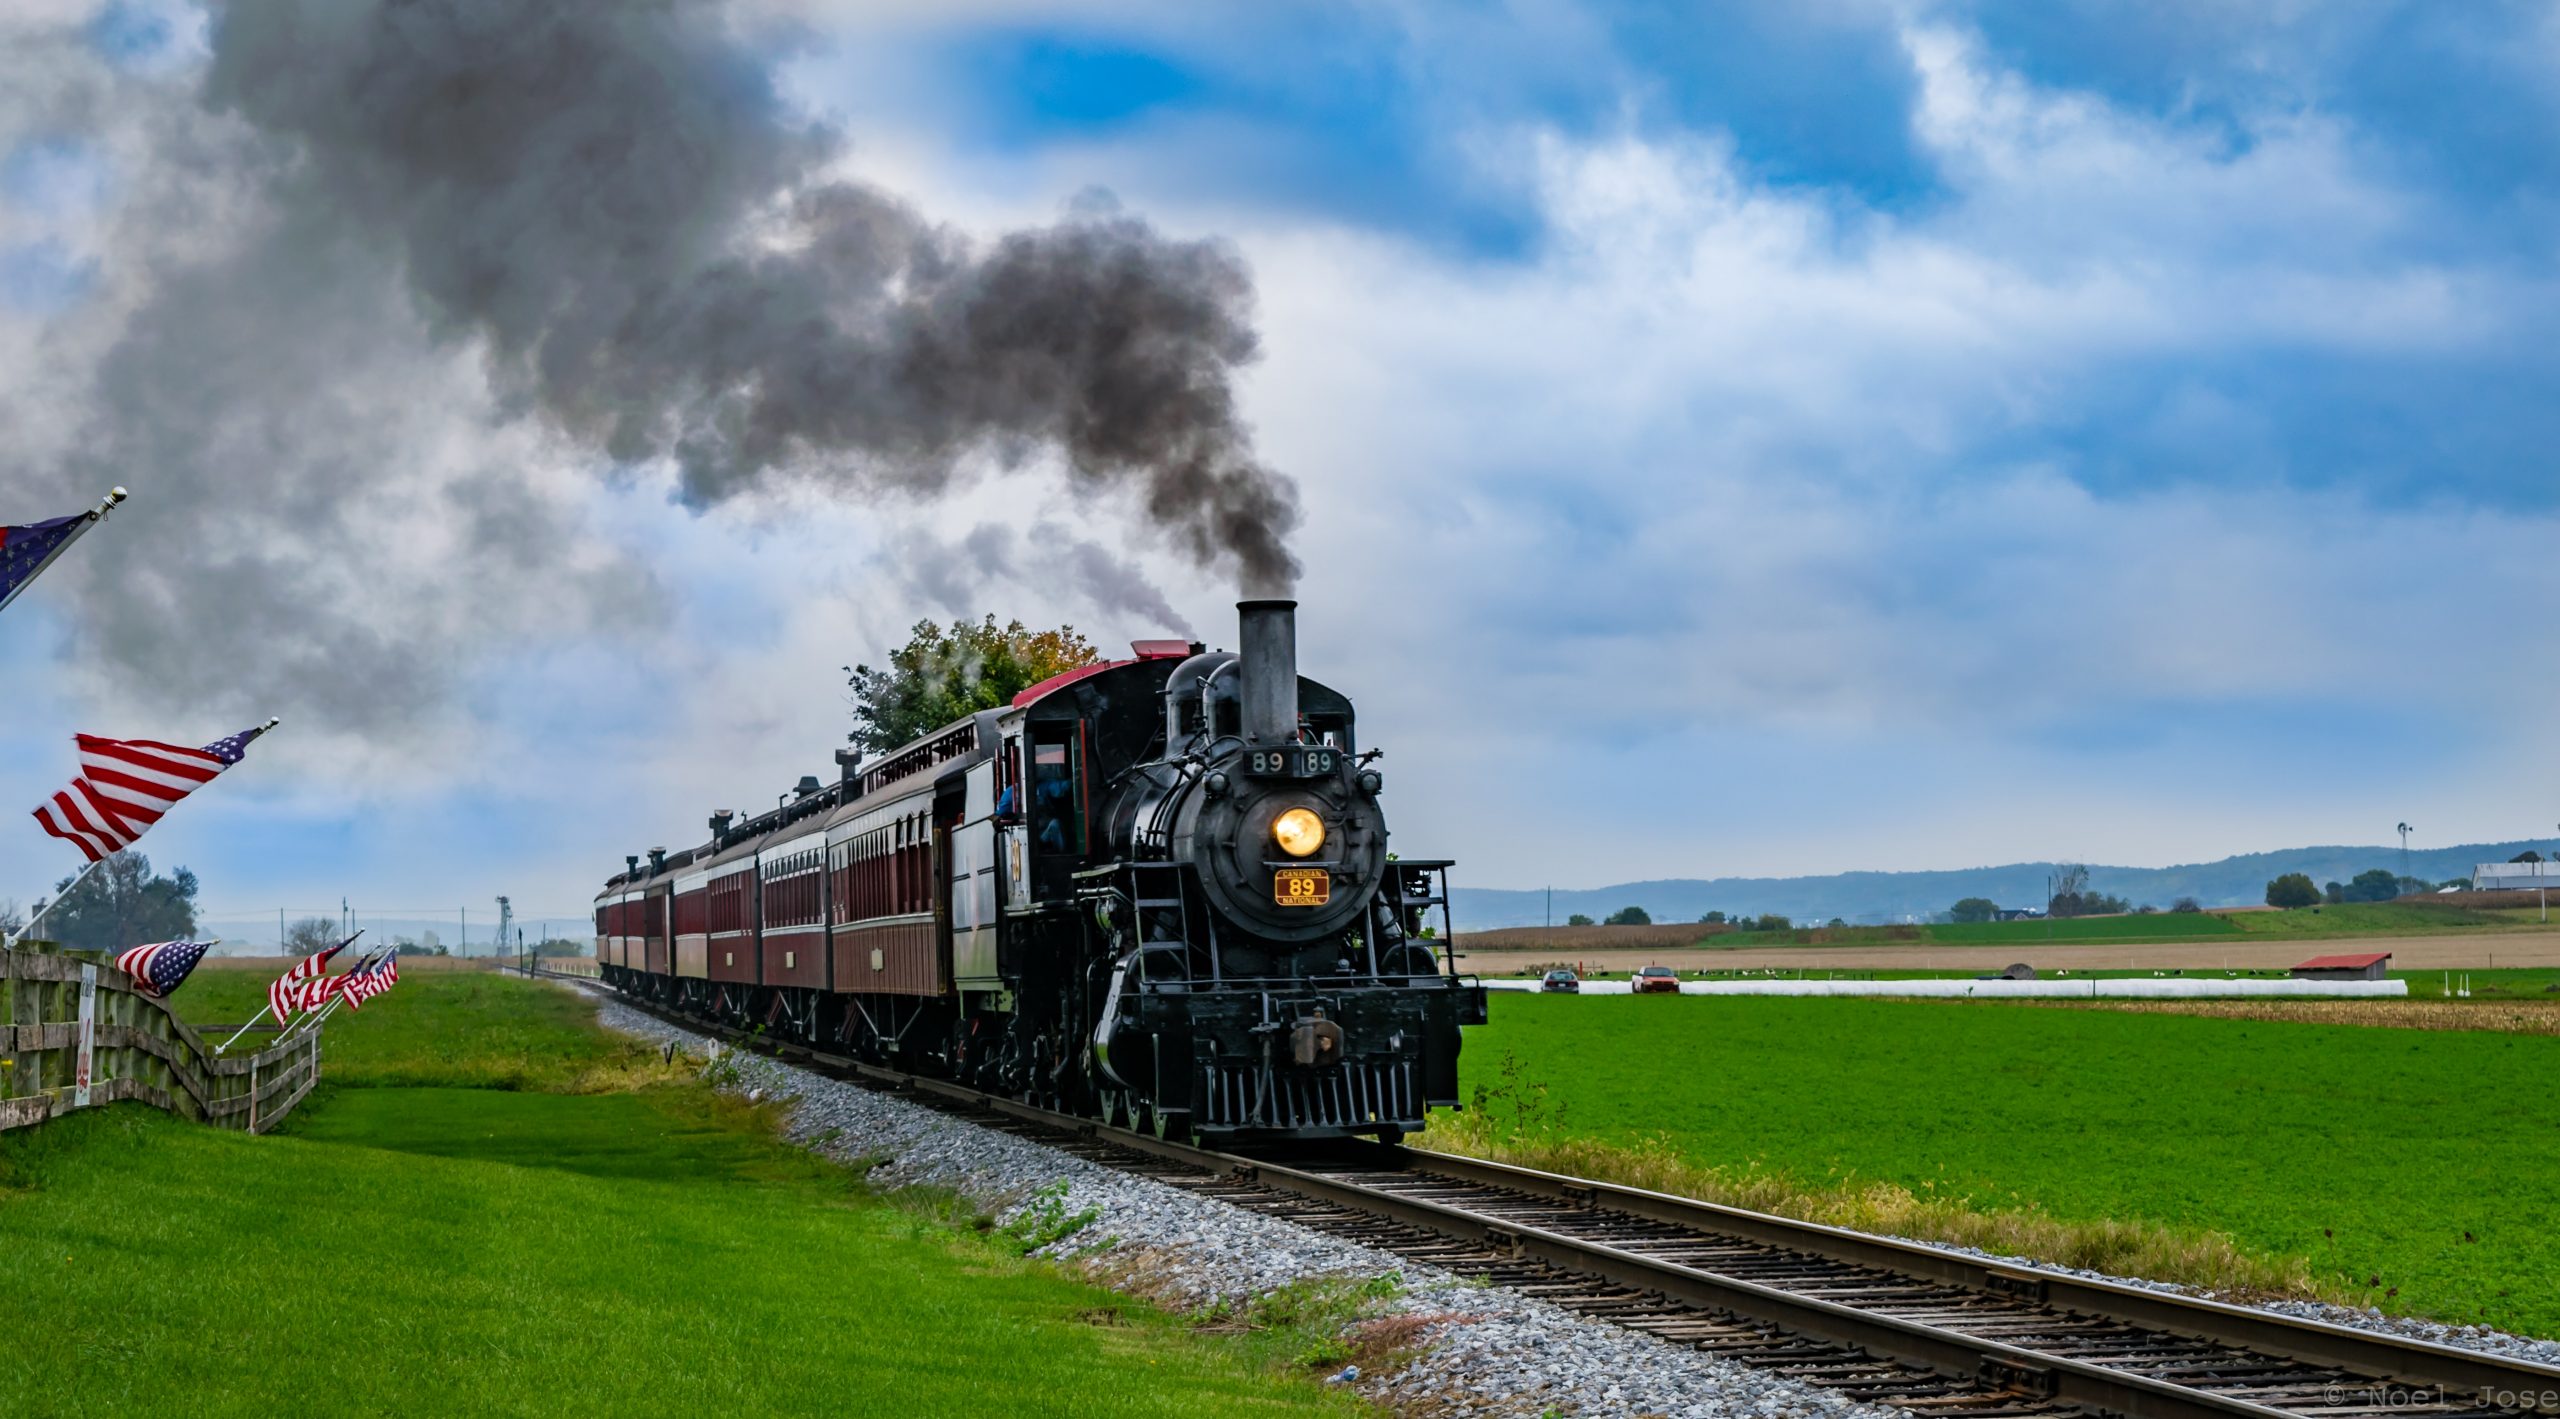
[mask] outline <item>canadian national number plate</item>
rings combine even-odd
[[[1276,868],[1274,883],[1275,902],[1282,906],[1317,907],[1329,902],[1330,874],[1325,868]]]

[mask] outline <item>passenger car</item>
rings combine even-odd
[[[1644,967],[1631,978],[1631,990],[1635,994],[1656,993],[1678,993],[1678,982],[1675,973],[1668,967],[1657,965]]]
[[[1570,969],[1559,968],[1546,973],[1539,988],[1543,992],[1579,993],[1579,976]]]

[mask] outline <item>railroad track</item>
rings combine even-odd
[[[2560,1414],[2560,1368],[2102,1281],[1999,1265],[1943,1249],[1598,1182],[1419,1150],[1365,1143],[1286,1162],[1193,1147],[1050,1112],[953,1084],[775,1042],[618,996],[613,997],[677,1025],[920,1101],[1179,1188],[1541,1298],[1563,1307],[1855,1397],[1935,1416],[2109,1414],[2155,1419],[2225,1416],[2428,1419]]]

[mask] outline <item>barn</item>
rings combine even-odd
[[[2325,955],[2312,958],[2293,967],[2290,973],[2294,979],[2327,980],[2384,980],[2391,952]]]

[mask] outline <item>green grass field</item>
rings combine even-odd
[[[2560,1171],[2560,1038],[2482,1032],[2397,1030],[1961,1003],[1769,998],[1497,997],[1490,1025],[1468,1032],[1463,1075],[1496,1095],[1469,1142],[1586,1138],[1631,1151],[1666,1150],[1700,1169],[1843,1197],[1882,1182],[1947,1210],[2016,1214],[2092,1228],[2116,1222],[2226,1235],[2251,1257],[2301,1260],[2322,1291],[2402,1311],[2560,1334],[2560,1195],[2549,1183]]]
[[[351,1020],[343,1012],[328,1025],[327,1086],[274,1137],[246,1138],[120,1104],[0,1138],[0,1322],[15,1339],[0,1414],[208,1413],[543,1414],[722,1413],[1151,1415],[1359,1412],[1355,1402],[1278,1368],[1302,1342],[1273,1330],[1212,1337],[1023,1258],[1004,1235],[951,1224],[964,1210],[883,1200],[845,1170],[774,1142],[770,1117],[666,1070],[655,1052],[602,1036],[576,999],[546,986],[491,976],[418,972]],[[208,992],[196,1007],[235,1021],[247,1013]]]
[[[357,1010],[338,1009],[325,1028],[324,1079],[331,1085],[370,1087],[429,1085],[510,1089],[567,1087],[587,1072],[648,1053],[640,1047],[592,1028],[593,1007],[572,993],[494,971],[407,971],[394,991]],[[270,971],[200,969],[172,999],[176,1008],[191,1024],[243,1024],[265,1007]],[[235,1049],[255,1046],[270,1037],[252,1033]]]
[[[2535,923],[2510,911],[2487,911],[2425,903],[2389,902],[2381,903],[2353,903],[2276,911],[2235,912],[2222,918],[2244,936],[2255,938],[2316,938],[2359,935],[2416,935],[2478,930],[2530,929]]]

